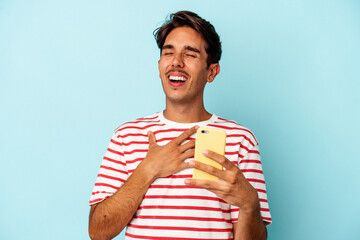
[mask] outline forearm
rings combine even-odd
[[[144,196],[154,179],[143,172],[141,165],[136,169],[132,175],[115,194],[97,205],[92,206],[90,213],[89,224],[89,234],[92,239],[111,239],[120,233],[131,220],[144,197]]]
[[[267,230],[265,225],[260,214],[260,206],[256,207],[258,208],[251,211],[239,211],[238,222],[234,224],[234,239],[237,240],[263,240],[267,239]]]

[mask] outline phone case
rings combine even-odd
[[[194,160],[210,165],[219,169],[222,169],[222,166],[220,164],[209,158],[204,156],[203,153],[204,150],[210,150],[219,154],[224,155],[225,151],[226,141],[226,132],[223,130],[212,128],[199,128],[196,133],[195,148]],[[193,179],[210,180],[216,180],[219,178],[194,168],[193,171]]]

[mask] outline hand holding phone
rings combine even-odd
[[[209,150],[217,153],[221,155],[225,155],[226,137],[226,132],[223,130],[212,128],[199,128],[196,133],[195,148],[194,160],[210,165],[221,170],[224,168],[220,164],[209,158],[204,156],[203,153],[204,150]],[[219,178],[194,168],[193,171],[193,179],[208,180],[216,180]]]

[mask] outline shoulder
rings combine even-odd
[[[257,145],[258,143],[256,138],[252,131],[248,128],[236,122],[237,121],[230,120],[224,119],[226,118],[217,117],[217,119],[213,124],[209,124],[209,126],[214,127],[225,130],[227,134],[227,138],[242,138],[247,140],[253,146]]]
[[[144,130],[147,128],[154,126],[161,125],[159,117],[159,113],[156,113],[145,117],[137,118],[133,120],[126,122],[117,127],[114,132],[115,132],[115,134],[126,130],[135,129]]]

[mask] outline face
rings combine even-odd
[[[162,50],[161,57],[159,61],[159,71],[167,101],[171,101],[181,103],[194,103],[194,101],[202,101],[203,97],[204,88],[207,82],[212,82],[217,74],[219,73],[219,64],[212,64],[207,68],[207,55],[205,48],[207,43],[197,31],[189,27],[178,27],[171,31],[166,38]]]

